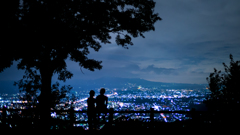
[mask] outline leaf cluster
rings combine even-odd
[[[134,45],[131,41],[131,37],[144,37],[143,33],[151,30],[155,30],[154,25],[155,22],[162,19],[154,11],[155,2],[152,0],[142,0],[138,1],[132,0],[114,0],[110,1],[106,0],[50,0],[25,0],[20,4],[15,2],[14,6],[9,2],[5,2],[4,5],[8,14],[2,18],[5,23],[3,29],[4,36],[3,39],[7,41],[0,48],[0,56],[1,60],[0,73],[6,68],[11,66],[13,60],[20,60],[18,67],[19,69],[34,68],[39,69],[47,65],[53,72],[59,72],[66,67],[65,61],[69,55],[71,60],[80,64],[78,65],[91,71],[102,68],[101,62],[93,59],[88,59],[89,48],[93,48],[96,52],[102,47],[101,43],[105,44],[110,43],[111,33],[116,33],[116,43],[127,49],[127,45]]]
[[[214,72],[210,74],[207,78],[207,79],[211,93],[205,102],[209,109],[215,111],[239,111],[240,103],[240,84],[239,86],[240,80],[240,61],[235,61],[234,62],[233,57],[230,53],[230,64],[228,67],[224,62],[223,64],[225,71],[224,73],[221,72],[214,68]]]

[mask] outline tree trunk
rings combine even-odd
[[[44,129],[50,129],[51,117],[50,107],[51,97],[50,98],[51,92],[51,81],[53,73],[49,67],[48,69],[48,65],[44,65],[44,68],[40,69],[42,87],[41,88],[41,92],[39,104],[40,104],[40,114],[41,128]]]

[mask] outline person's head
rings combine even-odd
[[[104,95],[105,91],[105,89],[103,88],[101,88],[100,93],[102,95]]]
[[[92,98],[95,94],[95,93],[92,89],[89,93]]]

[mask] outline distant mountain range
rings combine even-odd
[[[58,82],[63,85],[70,85],[74,88],[73,90],[75,91],[88,90],[102,87],[109,88],[126,88],[126,87],[131,85],[132,86],[139,87],[137,86],[148,87],[154,87],[166,89],[199,89],[206,88],[207,84],[196,84],[176,83],[170,83],[156,82],[148,81],[143,79],[137,78],[127,78],[109,77],[105,77],[101,78],[92,80],[69,80],[65,83],[61,83],[61,81]],[[14,81],[0,81],[0,93],[14,93],[19,92],[18,88],[17,86],[13,86]]]
[[[72,85],[76,91],[75,87],[80,87],[86,89],[84,88],[90,89],[103,87],[112,88],[121,88],[129,86],[129,84],[133,85],[136,87],[140,86],[145,87],[156,87],[165,89],[198,89],[207,88],[205,87],[209,84],[195,84],[177,83],[170,83],[156,82],[148,81],[143,79],[137,78],[127,78],[109,77],[105,78],[106,77],[98,79],[92,80],[80,80],[72,82],[70,85]]]

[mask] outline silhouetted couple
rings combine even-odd
[[[105,91],[105,90],[103,87],[100,91],[100,95],[99,95],[95,98],[97,99],[93,98],[95,94],[95,93],[92,89],[89,94],[90,94],[90,96],[87,100],[88,107],[88,111],[87,112],[88,116],[89,130],[92,130],[94,125],[95,130],[96,128],[96,122],[99,121],[100,114],[104,112],[103,121],[105,121],[105,117],[107,113],[107,107],[108,101],[108,97],[104,95]],[[96,118],[96,112],[97,114],[97,121]],[[95,105],[96,103],[96,107]]]

